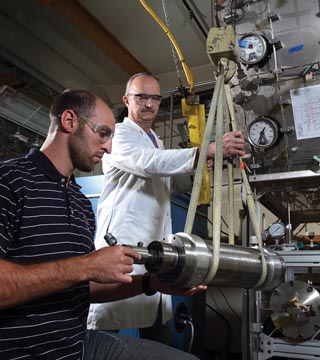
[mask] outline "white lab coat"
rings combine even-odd
[[[117,124],[111,154],[105,154],[103,160],[103,169],[105,176],[104,186],[99,200],[97,214],[97,229],[95,243],[97,249],[107,245],[104,239],[106,232],[112,233],[117,238],[118,243],[136,245],[140,241],[146,246],[153,240],[162,241],[166,235],[171,233],[170,176],[189,173],[193,173],[193,165],[196,152],[196,148],[165,150],[162,142],[152,130],[159,148],[156,148],[146,133],[135,123],[126,117],[123,123]],[[150,327],[155,321],[161,294],[157,293],[152,296],[139,295],[132,298],[110,303],[91,305],[88,318],[88,329],[107,330]],[[162,294],[162,302],[163,324],[170,319],[172,307],[171,302],[171,296]],[[144,265],[134,265],[134,273],[138,274],[146,272]]]

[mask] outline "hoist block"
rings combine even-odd
[[[239,62],[239,48],[235,33],[233,28],[230,24],[225,27],[215,28],[211,28],[208,33],[206,45],[207,49],[207,53],[210,58],[215,65],[219,65],[218,64],[221,58],[225,58],[231,60],[235,62]]]

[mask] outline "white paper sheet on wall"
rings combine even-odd
[[[290,90],[294,120],[297,139],[298,140],[320,137],[320,85],[316,85],[314,86]]]

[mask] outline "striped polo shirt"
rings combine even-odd
[[[56,260],[89,253],[94,249],[93,239],[95,220],[90,202],[82,193],[72,177],[67,185],[68,179],[60,174],[47,157],[41,151],[33,149],[26,157],[11,160],[0,163],[0,259],[17,262],[21,264],[31,264]],[[85,282],[77,285],[55,294],[51,295],[10,308],[0,310],[0,359],[53,359],[82,359],[89,301],[89,284]]]

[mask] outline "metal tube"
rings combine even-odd
[[[195,235],[191,235],[183,233],[179,233],[174,235],[171,243],[154,241],[149,244],[147,249],[150,255],[146,255],[146,249],[139,247],[134,248],[143,256],[139,264],[144,263],[146,268],[149,272],[156,273],[160,280],[177,287],[189,287],[202,284],[212,286],[240,287],[249,289],[255,287],[259,281],[262,270],[261,253],[260,249],[244,247],[236,245],[224,244],[220,244],[220,256],[218,269],[214,278],[210,279],[209,274],[213,259],[213,246],[211,241],[206,241]],[[259,288],[265,290],[273,289],[283,281],[285,268],[284,262],[280,256],[274,252],[264,249],[264,254],[267,270],[266,278]]]
[[[149,252],[147,248],[139,246],[136,246],[126,245],[124,246],[130,247],[134,250],[140,254],[141,258],[140,260],[135,260],[134,263],[137,264],[144,264],[149,263],[153,261],[153,254]]]

